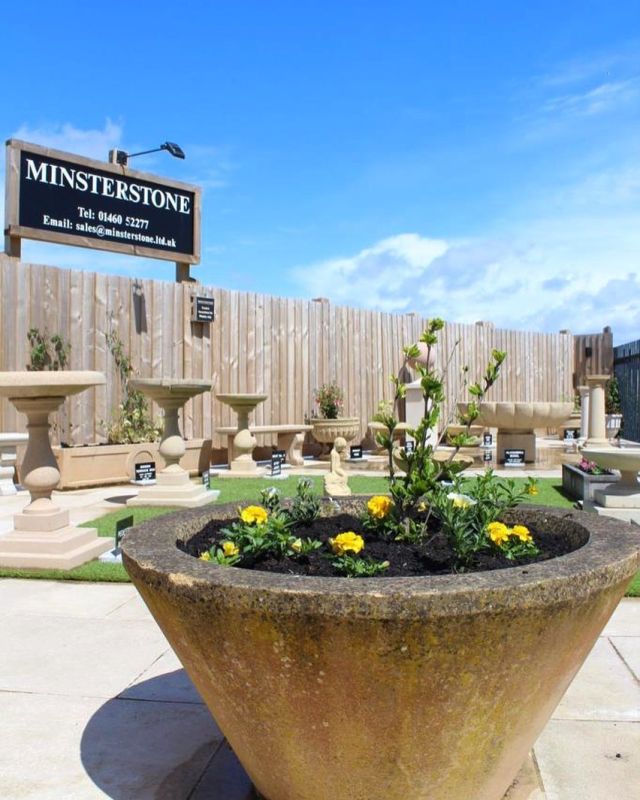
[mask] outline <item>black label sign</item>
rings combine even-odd
[[[525,465],[525,449],[504,449],[504,465]]]
[[[192,311],[192,321],[203,322],[213,322],[215,318],[215,303],[213,298],[198,296],[194,296],[192,300],[193,304]]]
[[[286,463],[286,452],[287,451],[275,448],[272,448],[272,458],[278,458],[281,464]]]
[[[29,151],[21,150],[20,155],[18,226],[79,238],[92,240],[92,246],[108,250],[110,243],[153,249],[177,254],[194,255],[195,192],[165,184]]]
[[[405,454],[412,454],[415,450],[415,442],[412,440],[407,439],[405,445],[404,450],[405,448]]]
[[[116,522],[115,531],[115,548],[117,549],[124,534],[128,529],[132,527],[134,523],[134,518],[132,514]]]
[[[362,446],[350,446],[350,459],[363,459],[363,450]]]
[[[210,482],[210,471],[205,469],[202,473],[202,482],[205,487],[209,488]]]
[[[486,447],[491,447],[493,442],[492,434],[490,433],[484,433],[483,436],[483,446]]]
[[[141,482],[156,480],[156,467],[155,462],[141,462],[135,464],[134,471],[135,469],[135,482]]]
[[[578,439],[580,434],[580,430],[573,428],[566,428],[564,431],[564,441],[574,441]]]
[[[483,454],[483,461],[486,462],[491,462],[493,458],[493,454],[490,450],[486,450]]]
[[[271,458],[271,477],[276,476],[281,474],[282,470],[282,461],[278,455],[274,454]]]

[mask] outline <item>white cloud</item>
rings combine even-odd
[[[447,242],[409,233],[386,239],[351,256],[297,268],[292,275],[307,295],[328,297],[332,302],[401,313],[413,310],[427,317],[436,315],[455,322],[493,321],[498,327],[555,332],[566,327],[575,333],[600,331],[606,324],[612,326],[617,343],[640,337],[640,215],[597,221],[590,217],[545,218],[515,227],[500,238],[481,238]]]
[[[24,124],[13,134],[13,138],[19,139],[44,146],[69,152],[87,157],[106,161],[109,150],[119,147],[122,137],[123,129],[121,125],[107,119],[102,129],[80,129],[69,123],[56,124],[42,127],[34,127]]]
[[[584,91],[566,94],[550,98],[543,106],[542,113],[553,116],[557,115],[572,116],[591,116],[618,109],[635,101],[640,93],[640,81],[636,78],[626,80],[606,82],[601,83]]]

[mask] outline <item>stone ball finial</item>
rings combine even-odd
[[[425,367],[429,369],[433,369],[435,365],[435,356],[434,347],[431,347],[430,353],[427,345],[423,342],[419,342],[415,345],[419,350],[419,355],[414,358],[408,358],[407,361],[410,366],[415,369],[417,365]]]

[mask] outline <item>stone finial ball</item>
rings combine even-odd
[[[411,358],[407,359],[408,364],[414,369],[417,365],[433,369],[435,365],[435,354],[433,346],[429,355],[428,354],[428,346],[423,342],[418,342],[415,346],[420,350],[419,355],[415,358]]]

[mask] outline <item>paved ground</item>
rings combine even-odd
[[[45,581],[1,580],[0,591],[0,797],[12,800],[87,800],[104,797],[125,800],[250,800],[250,784],[159,629],[131,585],[81,584]],[[640,601],[624,599],[536,745],[535,756],[545,791],[538,786],[534,771],[525,774],[509,800],[640,800]]]

